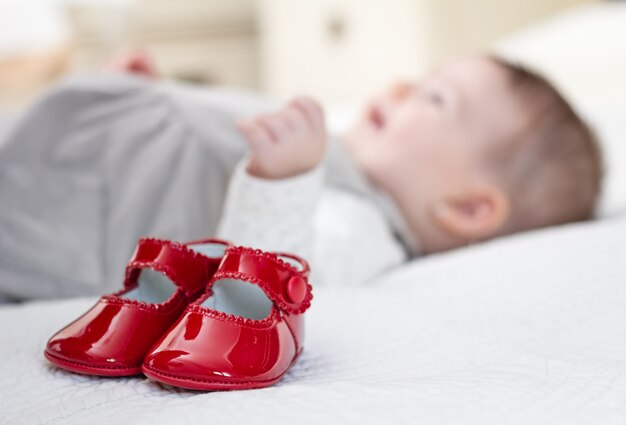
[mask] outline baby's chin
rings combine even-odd
[[[363,135],[363,131],[358,124],[356,124],[351,126],[347,129],[338,135],[338,141],[349,150],[351,151],[356,148],[359,139],[361,139]]]
[[[339,140],[349,153],[356,156],[361,155],[372,147],[376,142],[374,135],[369,128],[361,123],[357,123],[339,136]]]
[[[346,143],[346,151],[360,171],[370,184],[379,188],[384,188],[384,178],[386,174],[384,168],[385,168],[384,159],[372,149],[363,144],[355,143],[350,146],[350,141],[344,139],[342,143]]]

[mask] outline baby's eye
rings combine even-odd
[[[442,95],[440,93],[436,92],[429,92],[428,95],[428,100],[434,105],[439,107],[444,105],[444,99]]]

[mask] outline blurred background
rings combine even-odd
[[[175,0],[0,0],[0,112],[22,108],[41,91],[63,75],[96,69],[113,56],[139,48],[152,56],[162,76],[199,85],[224,85],[264,92],[281,100],[298,93],[310,93],[337,112],[360,104],[375,92],[398,78],[417,79],[439,62],[455,55],[477,51],[493,51],[537,68],[551,79],[598,130],[605,146],[611,174],[617,173],[617,180],[626,182],[625,160],[626,152],[622,136],[626,129],[626,1],[558,0]],[[626,185],[610,183],[607,188],[611,199],[619,198],[626,206]],[[331,114],[331,120],[342,116],[340,112]]]
[[[60,75],[97,68],[110,57],[130,49],[139,48],[151,53],[164,76],[200,84],[221,84],[261,90],[282,98],[301,91],[313,93],[326,103],[362,100],[376,89],[399,77],[417,78],[437,63],[459,53],[492,48],[511,34],[567,12],[597,13],[603,2],[584,0],[315,0],[0,0],[0,106],[22,104]],[[576,49],[583,40],[573,38],[563,41],[562,50]],[[626,33],[614,35],[626,39]],[[606,33],[604,42],[612,42]]]

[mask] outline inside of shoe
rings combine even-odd
[[[151,269],[143,269],[140,274],[135,288],[120,295],[121,298],[154,304],[159,304],[165,302],[176,292],[177,288],[165,275]],[[223,256],[227,246],[221,243],[207,243],[205,244],[199,244],[187,245],[187,247],[208,257],[214,258]]]
[[[245,281],[234,279],[219,279],[213,283],[213,295],[203,302],[202,306],[221,312],[255,320],[261,320],[269,316],[272,306],[272,302],[260,287]],[[284,261],[294,266],[299,270],[303,268],[302,264],[298,261],[289,257],[283,256],[278,256]]]

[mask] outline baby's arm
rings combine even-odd
[[[237,123],[250,146],[250,154],[238,166],[233,174],[217,235],[238,244],[256,247],[267,250],[292,252],[310,260],[313,252],[314,216],[322,188],[323,174],[321,164],[326,148],[326,135],[323,112],[320,106],[310,98],[300,97],[290,102],[282,110]]]

